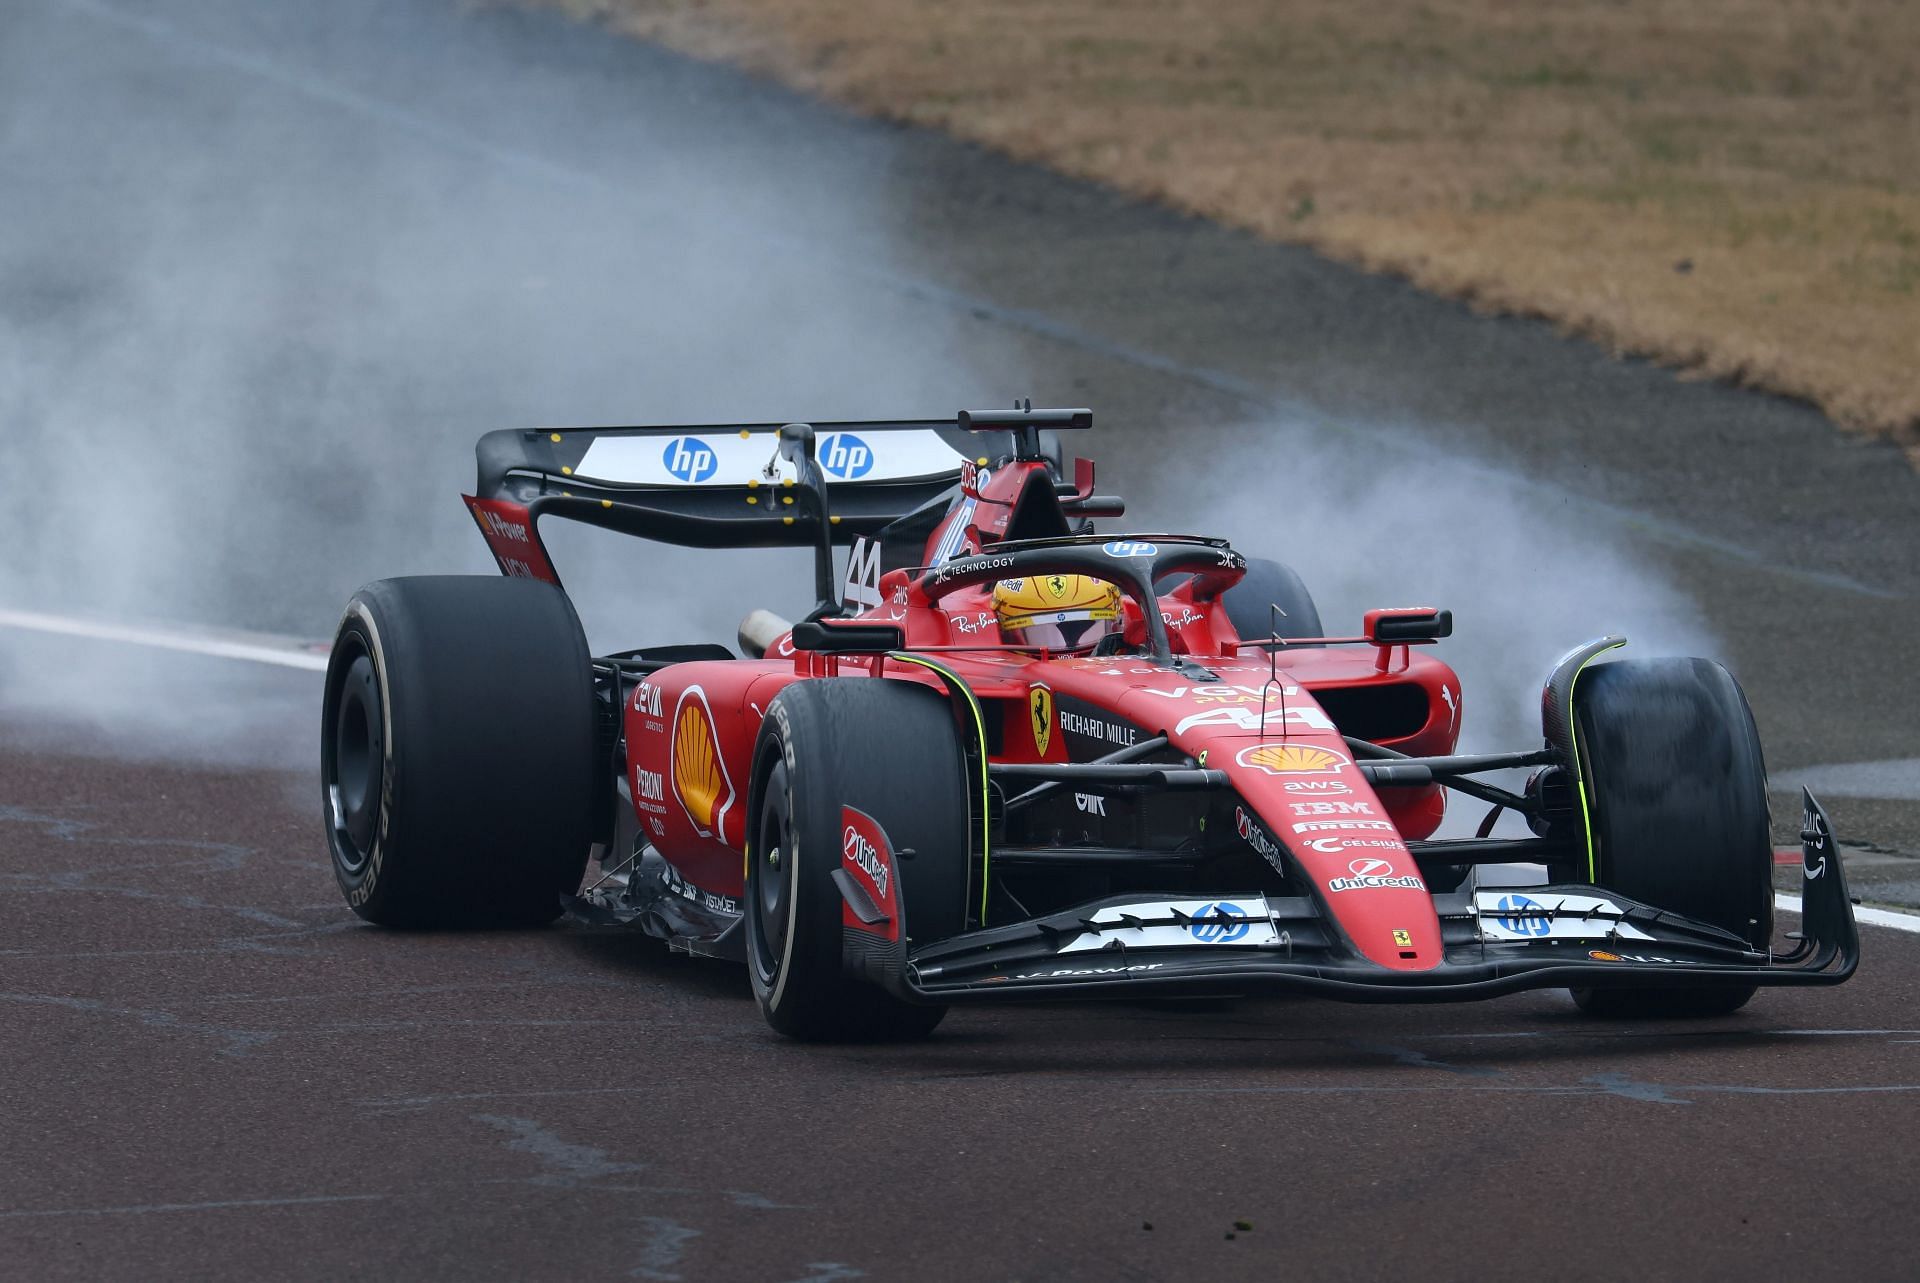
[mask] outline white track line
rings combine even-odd
[[[228,658],[311,671],[325,671],[328,657],[300,649],[296,641],[240,641],[187,631],[152,627],[133,627],[47,614],[0,609],[0,627],[10,627],[61,635],[127,643],[222,658]],[[1855,918],[1862,923],[1920,934],[1920,916],[1856,905]],[[1784,893],[1775,893],[1776,909],[1797,914],[1802,912],[1802,898]]]
[[[266,638],[240,640],[215,634],[148,626],[136,627],[48,614],[0,609],[0,626],[53,634],[123,643],[319,672],[326,671],[327,656],[302,649],[297,641]]]
[[[1897,912],[1869,907],[1855,906],[1854,913],[1857,923],[1886,927],[1913,933],[1920,933],[1920,915]],[[1777,909],[1798,914],[1802,912],[1802,897],[1777,892],[1774,898]]]

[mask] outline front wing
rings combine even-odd
[[[1434,898],[1442,928],[1445,962],[1423,971],[1395,971],[1358,958],[1309,898],[1222,895],[1206,901],[1120,896],[1026,922],[974,932],[914,950],[883,977],[903,997],[924,1002],[1079,999],[1298,992],[1355,1002],[1438,1002],[1480,999],[1527,989],[1747,985],[1832,985],[1850,978],[1858,963],[1858,936],[1846,883],[1824,810],[1803,792],[1803,927],[1785,952],[1758,950],[1731,932],[1588,885],[1486,888]]]

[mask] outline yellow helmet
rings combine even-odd
[[[1006,640],[1015,644],[1041,646],[1055,650],[1087,649],[1119,627],[1121,595],[1115,584],[1089,576],[1074,574],[1049,574],[997,582],[992,595],[993,607]]]

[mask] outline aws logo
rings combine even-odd
[[[682,693],[675,712],[670,773],[675,793],[697,832],[704,837],[716,837],[725,843],[724,821],[734,802],[736,793],[725,767],[723,755],[703,688],[693,685]]]

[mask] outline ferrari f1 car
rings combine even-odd
[[[1734,1011],[1764,985],[1836,984],[1855,971],[1859,943],[1825,812],[1805,795],[1803,930],[1775,941],[1767,789],[1755,724],[1735,679],[1707,659],[1612,659],[1617,635],[1576,647],[1545,678],[1541,742],[1496,754],[1458,753],[1464,698],[1456,673],[1428,650],[1452,631],[1447,610],[1372,609],[1353,635],[1325,636],[1312,597],[1293,571],[1204,536],[1094,531],[1125,505],[1096,491],[1090,461],[1061,462],[1061,432],[1091,427],[1090,411],[1021,409],[938,420],[493,431],[479,441],[477,490],[465,502],[506,577],[421,577],[374,582],[350,600],[331,653],[323,709],[323,810],[333,869],[352,909],[374,923],[411,926],[545,923],[565,912],[650,933],[678,950],[744,961],[767,1021],[799,1039],[919,1037],[957,1003],[1299,992],[1353,1001],[1451,1001],[1562,986],[1590,1013],[1709,1015]],[[705,548],[810,547],[816,606],[798,623],[752,614],[734,650],[711,639],[593,656],[547,553],[540,521],[567,518],[658,541]],[[1436,838],[1449,796],[1489,808],[1477,837]],[[1483,865],[1544,865],[1545,884],[1489,885]],[[1493,818],[1524,816],[1530,836],[1492,838]]]

